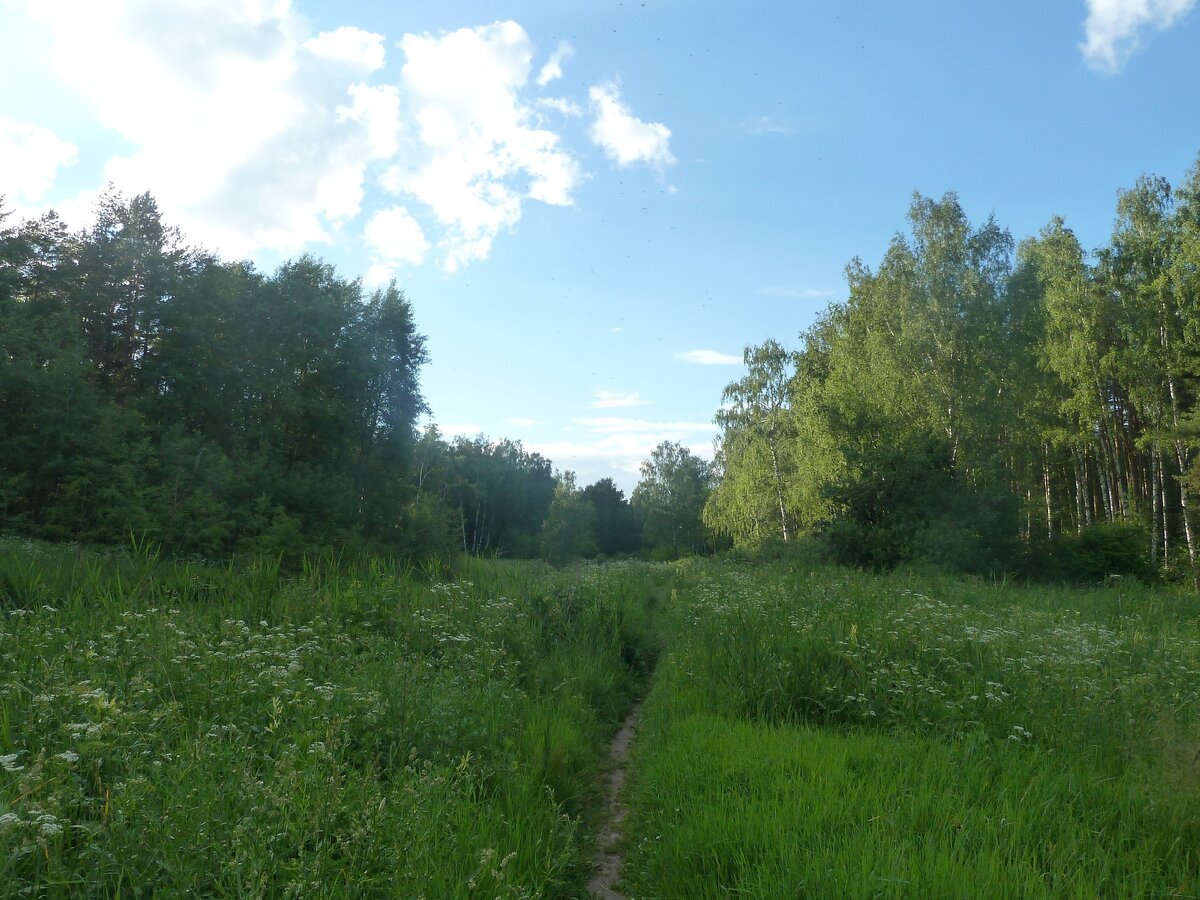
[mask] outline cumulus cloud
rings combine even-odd
[[[696,349],[677,354],[677,358],[683,361],[695,364],[708,365],[739,365],[743,363],[743,357],[722,353],[708,349]]]
[[[360,69],[364,74],[382,68],[386,59],[383,36],[365,31],[356,27],[344,26],[329,32],[323,33],[305,42],[304,48],[316,56],[337,64],[341,64]]]
[[[365,280],[369,283],[383,283],[394,277],[401,263],[420,265],[424,260],[429,247],[429,243],[421,227],[406,208],[398,206],[380,211],[373,215],[364,228],[364,235],[371,250],[374,262]]]
[[[399,43],[407,59],[401,72],[401,89],[416,126],[410,161],[392,167],[384,183],[395,192],[411,195],[428,207],[445,233],[438,245],[445,270],[453,272],[488,255],[495,236],[518,222],[524,197],[560,207],[572,205],[572,193],[583,177],[577,161],[562,147],[558,134],[536,126],[535,109],[521,96],[529,81],[533,51],[529,37],[519,24],[509,21],[438,35],[405,35]]]
[[[1150,28],[1164,30],[1176,24],[1195,4],[1196,0],[1087,0],[1088,16],[1084,27],[1085,39],[1080,48],[1086,61],[1094,68],[1112,73],[1119,71],[1125,61],[1141,47],[1143,34]]]
[[[0,193],[13,203],[36,203],[51,189],[60,168],[75,163],[77,155],[77,147],[44,127],[0,117]]]
[[[635,117],[628,106],[621,99],[619,85],[614,82],[590,86],[589,97],[595,118],[590,129],[590,137],[621,168],[642,162],[662,171],[677,161],[669,149],[671,131],[662,123],[644,121]]]
[[[113,181],[125,194],[151,190],[168,220],[181,226],[189,237],[228,256],[254,256],[263,251],[287,253],[345,238],[350,228],[358,229],[372,256],[372,279],[385,280],[402,267],[435,260],[449,273],[489,256],[496,237],[516,226],[528,201],[569,207],[586,174],[549,120],[565,126],[585,110],[568,97],[540,97],[538,89],[558,77],[574,49],[561,42],[533,79],[534,45],[525,30],[512,20],[436,34],[405,34],[396,44],[403,65],[390,71],[385,36],[347,24],[317,33],[288,0],[9,0],[46,39],[48,74],[75,91],[100,125],[128,145],[106,163],[95,184]],[[0,180],[20,182],[24,198],[42,198],[60,169],[75,158],[74,146],[42,129],[5,121],[0,133]],[[592,129],[621,166],[642,160],[660,168],[671,162],[665,126],[634,119],[612,85],[592,97],[598,118]],[[382,188],[388,208],[362,221],[366,193]],[[54,203],[78,216],[97,194],[91,190]]]
[[[543,66],[536,79],[536,84],[540,87],[544,87],[553,81],[562,77],[563,73],[562,65],[574,55],[574,49],[570,43],[565,41],[561,41]]]
[[[644,400],[638,391],[628,392],[615,392],[603,390],[599,390],[594,392],[590,406],[594,409],[619,408],[648,405],[650,401]]]
[[[133,150],[109,160],[103,176],[127,191],[152,190],[166,213],[192,236],[230,254],[245,255],[260,249],[296,250],[307,243],[330,241],[339,226],[359,212],[367,164],[395,147],[394,132],[399,123],[396,92],[364,85],[360,79],[384,64],[382,37],[352,27],[314,35],[286,0],[190,0],[166,5],[156,0],[30,0],[27,14],[51,36],[50,64],[60,78],[88,101],[100,123],[130,142]]]

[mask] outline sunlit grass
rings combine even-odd
[[[605,741],[655,648],[646,615],[665,573],[614,566],[560,574],[543,567],[472,563],[453,582],[435,583],[376,564],[312,563],[294,579],[267,563],[240,570],[167,562],[145,552],[109,556],[9,542],[0,549],[0,896],[196,894],[227,896],[423,895],[550,896],[575,894],[586,867],[588,838],[580,819],[594,785]]]
[[[672,603],[672,649],[659,672],[635,760],[632,855],[626,873],[635,896],[953,896],[1196,896],[1200,859],[1200,719],[1200,636],[1194,599],[1132,587],[1084,592],[1032,590],[951,579],[707,566],[690,570]]]

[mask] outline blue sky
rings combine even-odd
[[[993,213],[1020,240],[1060,214],[1091,248],[1109,235],[1117,191],[1147,172],[1178,181],[1200,152],[1200,17],[1193,0],[1081,0],[1077,2],[725,3],[672,0],[387,3],[374,0],[0,0],[0,191],[21,215],[53,207],[80,226],[104,183],[155,193],[167,219],[198,243],[267,268],[310,251],[373,283],[393,276],[412,301],[432,357],[422,384],[442,430],[517,438],[588,482],[608,474],[631,490],[639,463],[661,439],[680,440],[709,457],[721,389],[739,374],[742,348],[772,337],[790,345],[826,304],[844,297],[843,266],[856,255],[872,266],[903,222],[911,192],[956,191],[974,221]]]

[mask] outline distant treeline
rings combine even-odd
[[[1055,577],[1172,573],[1192,581],[1197,565],[1198,423],[1197,390],[1200,373],[1200,164],[1174,189],[1162,178],[1145,177],[1120,195],[1110,243],[1089,255],[1059,217],[1019,245],[992,219],[973,227],[952,193],[939,200],[915,195],[908,214],[909,233],[897,234],[875,271],[856,259],[847,266],[848,298],[831,306],[802,336],[796,352],[771,341],[746,350],[747,375],[725,391],[718,484],[705,510],[705,522],[743,546],[786,541],[812,534],[840,561],[869,567],[928,562],[968,571],[1008,570]]]
[[[699,517],[708,489],[709,467],[676,444],[658,448],[631,503],[609,478],[580,490],[570,473],[555,473],[550,461],[510,440],[442,439],[433,428],[419,434],[416,423],[426,410],[418,374],[427,357],[408,299],[393,285],[370,292],[309,255],[285,264],[271,276],[188,246],[178,231],[165,226],[149,194],[127,199],[112,189],[101,198],[93,227],[73,234],[54,213],[15,224],[0,203],[0,530],[53,540],[106,544],[149,539],[174,552],[214,558],[240,553],[299,554],[330,546],[417,560],[467,553],[565,558],[652,552],[668,557],[707,548]]]

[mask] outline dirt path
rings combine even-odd
[[[640,716],[641,706],[640,702],[634,706],[614,738],[610,748],[611,767],[606,788],[607,819],[598,836],[595,864],[595,873],[588,884],[588,896],[608,900],[624,900],[624,896],[614,890],[614,885],[620,880],[623,863],[623,858],[616,848],[622,836],[622,825],[629,811],[622,795],[626,777],[626,763]]]

